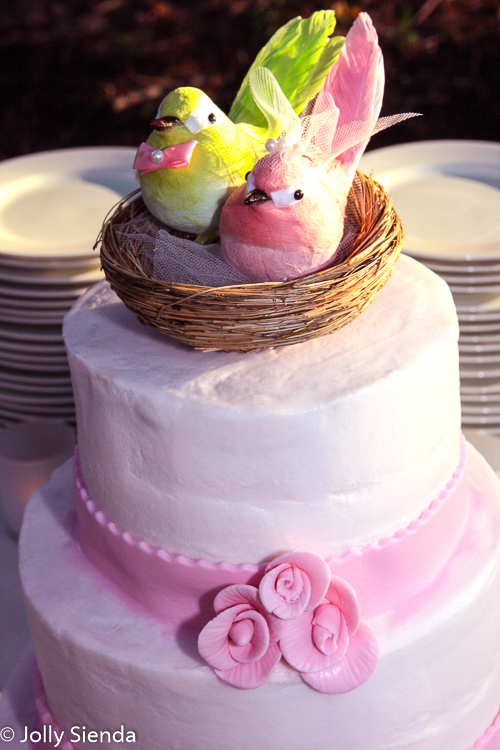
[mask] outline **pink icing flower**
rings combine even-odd
[[[235,687],[247,689],[258,687],[266,682],[271,672],[281,658],[281,651],[278,644],[282,629],[282,622],[266,611],[260,601],[258,589],[246,584],[230,585],[221,591],[214,600],[214,608],[218,615],[206,625],[199,635],[198,644],[199,653],[214,669],[219,678]]]
[[[344,580],[333,575],[324,600],[312,611],[305,612],[295,619],[285,622],[280,642],[282,653],[289,664],[300,673],[305,682],[317,690],[327,693],[344,693],[354,689],[367,680],[374,670],[378,662],[378,648],[376,640],[371,630],[360,622],[360,614],[356,594],[350,585]]]
[[[265,574],[260,583],[259,590],[262,603],[267,611],[284,620],[292,620],[307,611],[314,609],[323,599],[327,591],[331,575],[330,569],[322,557],[315,553],[302,551],[294,551],[279,556],[267,566]]]

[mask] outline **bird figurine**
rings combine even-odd
[[[174,90],[162,101],[156,116],[151,123],[153,130],[147,141],[139,146],[133,165],[137,170],[145,204],[152,214],[170,227],[183,232],[195,234],[199,242],[209,242],[217,233],[222,206],[231,192],[244,182],[246,173],[251,169],[267,138],[277,135],[254,100],[250,88],[250,78],[252,70],[265,66],[274,74],[294,112],[298,114],[319,91],[329,71],[340,53],[344,41],[342,37],[331,37],[335,24],[335,12],[327,10],[314,13],[309,19],[295,18],[279,29],[259,53],[246,76],[227,116],[200,89],[185,87]]]
[[[231,194],[222,211],[220,230],[222,250],[227,261],[251,281],[280,281],[297,278],[321,269],[333,263],[343,233],[346,204],[358,163],[372,134],[414,114],[397,115],[379,119],[384,87],[383,59],[375,29],[368,14],[360,13],[347,35],[341,54],[329,73],[317,97],[311,114],[301,118],[296,115],[270,72],[262,68],[252,71],[251,86],[256,102],[273,128],[281,127],[281,137],[267,140],[265,156],[258,160],[249,174],[246,183]]]

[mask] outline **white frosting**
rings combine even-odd
[[[82,474],[91,496],[110,520],[147,542],[196,558],[234,562],[259,562],[287,548],[311,549],[325,556],[386,537],[418,516],[448,480],[458,461],[460,422],[457,337],[458,330],[452,298],[444,282],[415,261],[402,256],[386,286],[366,311],[339,332],[301,344],[246,354],[195,351],[141,325],[103,282],[89,291],[66,318],[64,330],[74,384]]]
[[[68,734],[72,725],[110,731],[123,725],[137,734],[136,750],[165,750],[169,748],[221,750],[268,748],[295,748],[349,750],[409,748],[416,750],[470,750],[493,721],[500,705],[500,669],[498,625],[500,618],[500,485],[491,470],[472,448],[470,458],[470,481],[480,493],[461,545],[443,572],[424,593],[400,606],[392,615],[367,621],[378,639],[381,659],[373,675],[360,687],[344,695],[324,695],[305,685],[297,674],[280,663],[265,686],[247,692],[228,686],[196,655],[195,636],[170,632],[168,624],[153,619],[127,602],[84,561],[66,528],[72,492],[70,463],[64,466],[44,488],[35,493],[27,509],[20,544],[21,572],[34,644],[49,703],[56,720]],[[91,750],[96,744],[86,743],[76,747]]]

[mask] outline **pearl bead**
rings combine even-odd
[[[278,149],[278,145],[276,140],[277,139],[271,138],[266,141],[265,146],[266,150],[271,154],[272,154],[276,153]]]
[[[287,150],[289,146],[285,138],[279,138],[277,143],[278,151],[283,152]]]
[[[157,150],[152,151],[150,154],[150,158],[153,163],[158,164],[162,163],[165,157],[165,156],[162,150],[157,149]]]
[[[302,145],[298,142],[293,144],[293,150],[297,153],[299,154],[303,154],[304,153],[304,149]]]

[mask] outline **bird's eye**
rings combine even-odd
[[[301,188],[292,187],[288,188],[284,188],[276,191],[271,191],[270,195],[275,205],[280,208],[287,208],[292,206],[304,197],[304,192]]]
[[[186,128],[193,134],[197,133],[210,126],[214,126],[224,122],[224,113],[204,94],[202,94],[196,106],[192,109],[191,113],[187,119],[183,121]]]

